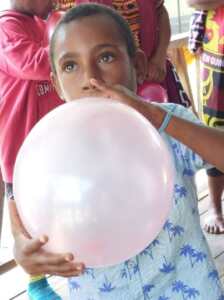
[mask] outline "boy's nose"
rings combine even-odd
[[[84,90],[95,89],[95,87],[93,87],[90,83],[90,79],[100,79],[100,76],[98,71],[96,67],[90,67],[86,69],[84,73],[84,76],[82,84],[82,89]]]

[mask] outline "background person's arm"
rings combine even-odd
[[[217,8],[223,5],[224,5],[224,0],[187,0],[187,2],[189,6],[199,10],[212,10]]]
[[[148,58],[148,78],[146,78],[150,81],[162,82],[165,78],[166,74],[166,65],[167,51],[169,44],[171,33],[169,17],[166,9],[164,5],[160,5],[157,9],[158,19],[158,44],[153,55],[151,55],[153,56]]]

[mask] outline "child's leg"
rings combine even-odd
[[[224,233],[224,219],[222,213],[222,202],[221,204],[223,189],[224,191],[224,174],[222,173],[218,170],[214,168],[207,170],[208,180],[209,193],[210,197],[210,202],[208,216],[205,220],[205,230],[209,233],[217,234],[222,233]]]
[[[54,291],[49,284],[45,276],[41,275],[39,276],[31,276],[30,279],[27,292],[30,300],[62,300],[62,298],[57,294]]]

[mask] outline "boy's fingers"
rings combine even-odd
[[[73,259],[72,254],[59,254],[46,253],[41,256],[39,260],[39,264],[44,265],[57,265],[66,264],[71,264]],[[72,257],[72,259],[68,260],[67,257],[69,255]]]
[[[83,274],[85,267],[83,263],[64,263],[66,264],[52,265],[47,265],[45,264],[39,267],[41,272],[44,273],[52,274],[57,275],[55,274],[64,276],[67,274],[71,274],[71,276]]]
[[[25,255],[29,255],[33,253],[38,251],[43,245],[47,243],[48,239],[46,236],[45,236],[41,237],[41,238],[29,241],[27,245],[24,248],[24,253]]]
[[[110,86],[101,81],[94,79],[90,79],[91,84],[104,94],[105,97],[113,98],[117,98],[119,94],[119,93],[123,92],[119,89],[118,91],[118,86]]]

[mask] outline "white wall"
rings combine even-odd
[[[0,11],[3,10],[10,8],[9,7],[10,0],[0,0]]]

